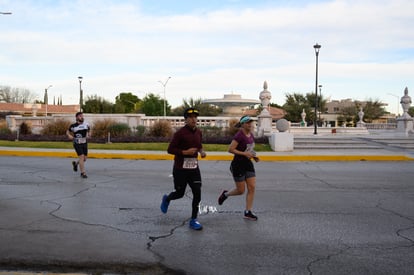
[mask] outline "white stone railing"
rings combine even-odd
[[[367,129],[372,130],[384,130],[382,129],[389,130],[393,130],[397,129],[397,124],[395,123],[365,123],[364,125]]]
[[[151,127],[156,121],[165,120],[169,121],[172,127],[176,129],[183,126],[185,122],[184,118],[181,116],[169,116],[165,117],[159,116],[146,116],[143,114],[85,114],[85,120],[86,120],[93,125],[95,121],[106,119],[110,119],[120,123],[128,124],[131,128],[135,128],[138,126]],[[15,131],[20,127],[21,123],[25,122],[31,125],[33,133],[40,133],[41,129],[50,121],[54,121],[59,119],[63,119],[74,122],[75,120],[74,114],[72,115],[57,114],[55,115],[46,117],[42,116],[34,117],[28,117],[17,115],[11,115],[6,117],[9,129]],[[198,126],[207,126],[223,128],[229,127],[231,120],[238,120],[238,117],[224,117],[220,116],[214,117],[198,116]],[[376,130],[397,130],[397,123],[364,123],[365,129]],[[301,127],[299,123],[291,123],[289,132],[297,134],[312,132],[313,127]],[[318,131],[329,133],[331,132],[331,127],[324,127],[318,127]],[[338,129],[338,133],[347,129],[351,132],[353,127],[346,128],[340,127],[332,127],[332,128]],[[276,126],[274,122],[272,122],[272,129],[276,132]],[[255,128],[257,128],[257,124],[256,122]],[[257,118],[252,119],[257,120]]]
[[[113,120],[119,123],[123,123],[128,124],[131,128],[135,128],[139,126],[150,127],[156,122],[162,120],[166,120],[170,122],[171,126],[176,129],[185,125],[185,119],[181,116],[169,116],[165,117],[159,116],[146,116],[143,114],[89,114],[85,113],[84,116],[86,121],[87,121],[93,126],[94,122],[101,120],[108,119]],[[9,129],[13,131],[17,130],[24,121],[31,126],[33,133],[38,134],[44,126],[50,121],[55,121],[59,119],[62,119],[75,122],[75,116],[68,114],[57,114],[55,115],[46,117],[42,116],[32,117],[27,117],[19,115],[10,115],[6,117]],[[225,128],[229,127],[231,119],[238,120],[238,117],[212,117],[198,116],[198,126],[207,126]]]

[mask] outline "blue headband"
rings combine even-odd
[[[246,116],[242,118],[241,118],[239,123],[242,124],[243,124],[252,120],[250,116]]]

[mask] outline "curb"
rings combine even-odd
[[[414,158],[403,155],[264,155],[259,157],[261,161],[272,162],[288,162],[286,161],[297,162],[304,161],[309,162],[320,161],[324,162],[333,161],[339,162],[340,161],[413,161]],[[142,160],[173,160],[174,156],[168,154],[146,153],[108,153],[90,152],[87,158],[98,159],[119,159]],[[78,158],[74,152],[50,151],[33,151],[11,150],[0,150],[0,155],[7,156],[32,157],[49,157],[72,158]],[[208,155],[202,160],[211,161],[231,161],[233,157],[232,155]]]

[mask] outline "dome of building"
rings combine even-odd
[[[262,103],[258,100],[252,99],[243,99],[240,94],[225,94],[223,98],[219,99],[211,99],[203,100],[202,103],[211,104],[219,107],[223,109],[223,115],[234,116],[238,116],[242,115],[245,109],[250,106],[259,104]]]

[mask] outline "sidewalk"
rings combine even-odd
[[[384,148],[382,149],[297,149],[291,152],[258,152],[261,161],[339,161],[410,161],[414,160],[414,150],[393,150]],[[89,150],[89,158],[104,159],[124,159],[147,160],[172,160],[173,156],[163,151],[138,151],[116,150]],[[69,158],[76,157],[74,150],[70,149],[24,148],[20,147],[0,147],[0,155],[7,156],[44,157],[58,157]],[[226,152],[207,152],[207,156],[204,160],[213,161],[231,161],[232,155]]]

